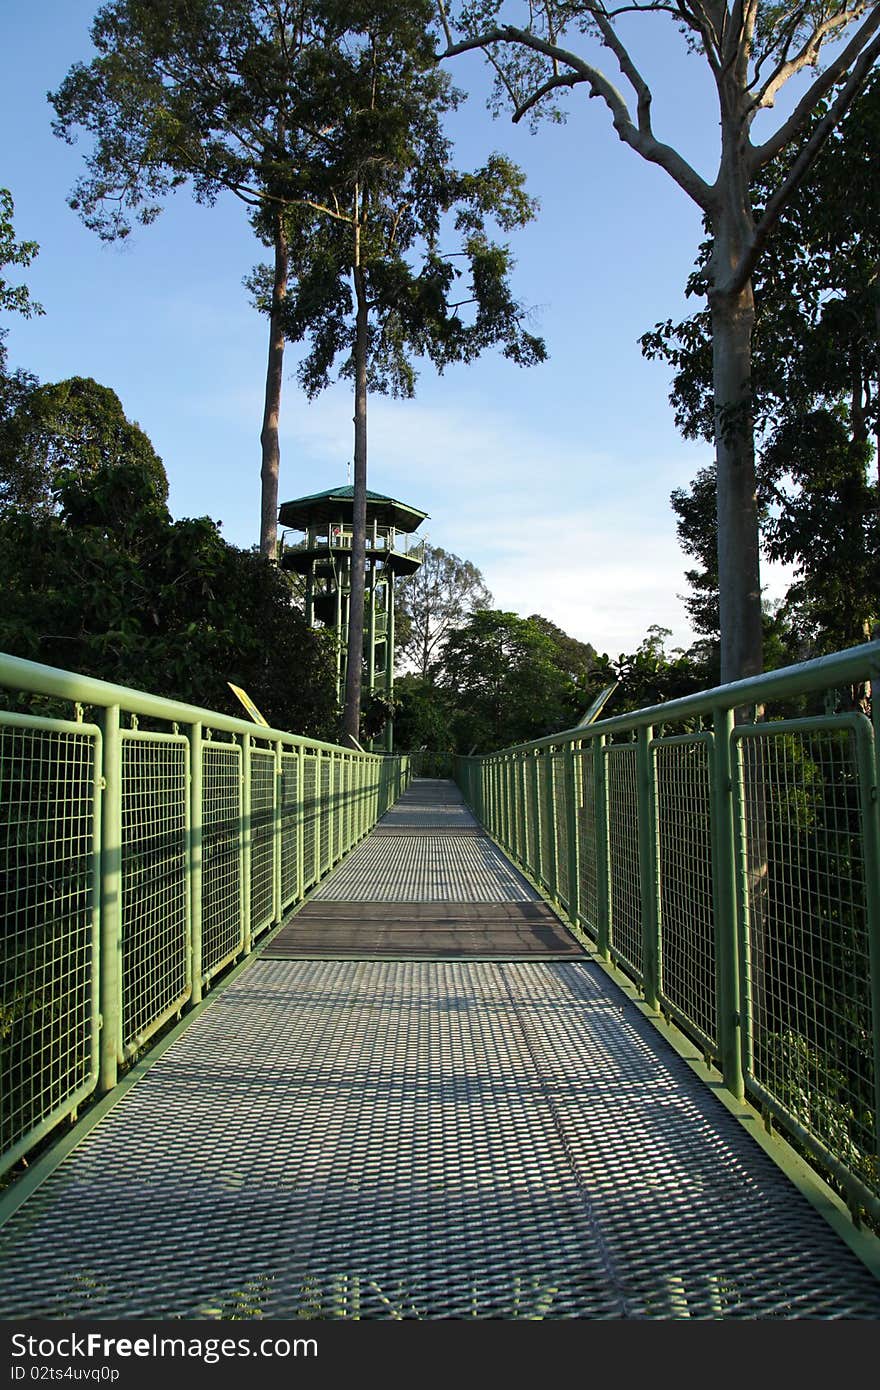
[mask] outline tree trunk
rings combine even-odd
[[[269,347],[263,421],[260,439],[262,448],[260,553],[274,562],[277,552],[277,523],[280,456],[279,424],[285,340],[281,318],[287,291],[289,254],[283,214],[280,210],[276,213],[274,243],[274,279],[270,316]]]
[[[709,299],[711,309],[717,486],[718,577],[722,684],[760,673],[763,668],[761,592],[751,380],[751,346],[755,303],[750,279],[740,288],[734,287],[744,247],[751,230],[749,196],[737,158],[730,161],[722,203],[716,218]]]
[[[366,546],[367,422],[367,359],[368,309],[363,271],[356,249],[354,279],[357,308],[355,345],[354,486],[351,573],[345,699],[342,727],[344,737],[350,744],[359,738],[363,655]]]

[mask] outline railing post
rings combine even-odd
[[[282,745],[279,739],[274,746],[275,766],[273,816],[273,921],[277,923],[281,920],[282,887],[283,811],[283,776]]]
[[[642,921],[642,972],[645,1001],[649,1008],[657,1009],[659,1001],[660,946],[659,887],[658,875],[656,802],[651,747],[653,729],[644,725],[637,730],[637,791],[639,851],[639,865]]]
[[[555,769],[554,765],[555,751],[548,747],[542,753],[546,760],[545,795],[545,807],[541,808],[547,815],[549,863],[544,866],[545,875],[544,882],[556,900],[559,901],[559,892],[557,854],[557,838],[555,792]]]
[[[565,767],[569,887],[568,915],[573,923],[578,924],[580,913],[580,864],[578,822],[578,798],[580,758],[574,744],[570,743],[567,748]]]
[[[122,1049],[121,986],[122,792],[120,706],[112,705],[104,709],[102,716],[104,792],[101,819],[101,854],[100,1007],[101,1017],[99,1090],[106,1093],[116,1085]]]
[[[519,782],[519,802],[520,806],[519,829],[519,856],[520,862],[527,865],[529,857],[528,798],[526,771],[526,755],[520,755],[517,759],[517,775]]]
[[[534,848],[532,872],[536,881],[541,882],[543,871],[543,855],[541,829],[540,782],[538,770],[538,755],[535,751],[529,754],[532,770],[532,791]]]
[[[252,819],[251,750],[251,734],[242,734],[242,794],[241,798],[242,888],[241,902],[243,950],[245,955],[250,953],[252,944],[251,929],[251,867]]]
[[[610,961],[610,885],[607,790],[607,760],[605,756],[606,735],[596,735],[594,743],[594,761],[593,774],[594,780],[596,880],[597,890],[597,948],[602,959]]]
[[[732,745],[734,726],[734,711],[717,709],[713,712],[712,846],[715,931],[717,1025],[721,1068],[726,1087],[740,1100],[744,1095],[742,1048],[743,1026],[739,971],[739,936]]]
[[[202,918],[203,828],[203,756],[202,752],[203,726],[199,721],[189,726],[190,766],[190,803],[188,856],[189,902],[191,930],[191,1002],[194,1006],[201,1001],[203,965]]]

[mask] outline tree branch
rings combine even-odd
[[[559,74],[551,77],[520,104],[516,108],[512,117],[513,123],[517,123],[548,94],[553,90],[565,87],[571,88],[589,79],[571,72],[566,74]],[[511,97],[515,96],[512,90],[508,87]]]
[[[589,84],[591,97],[601,97],[611,114],[613,125],[620,139],[645,159],[662,167],[687,194],[704,210],[709,210],[715,196],[712,189],[676,150],[656,140],[647,128],[639,128],[633,122],[625,98],[605,74],[574,53],[515,26],[505,25],[472,36],[449,46],[441,58],[448,58],[499,43],[518,44],[568,67],[580,81]],[[640,110],[640,121],[644,113]]]
[[[870,42],[875,32],[880,26],[880,6],[876,6],[850,41],[833,62],[816,78],[786,121],[763,145],[753,148],[750,155],[749,170],[753,173],[774,159],[799,132],[821,99],[850,68],[861,52],[857,65],[861,80],[878,55],[878,41]]]
[[[835,100],[793,162],[784,178],[768,201],[752,237],[750,246],[726,290],[734,292],[742,288],[751,277],[760,254],[788,201],[808,174],[826,141],[860,92],[868,72],[880,55],[880,33],[857,60],[848,79]]]
[[[864,13],[868,0],[850,9],[832,16],[814,29],[796,55],[788,59],[787,55],[793,35],[793,31],[784,46],[782,59],[755,95],[752,110],[771,108],[774,104],[776,95],[789,79],[805,67],[815,64],[823,43],[836,31]],[[793,27],[797,19],[795,15]]]

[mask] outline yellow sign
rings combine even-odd
[[[254,721],[264,726],[269,727],[268,722],[260,712],[255,705],[248,694],[241,688],[229,682],[226,682]]]

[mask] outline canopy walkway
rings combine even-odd
[[[823,1161],[854,1209],[874,1201],[876,956],[873,888],[876,768],[870,723],[857,714],[796,715],[759,734],[798,770],[797,796],[761,762],[764,885],[725,920],[719,883],[721,797],[710,806],[719,744],[754,747],[760,735],[719,715],[715,729],[663,735],[655,711],[458,765],[462,793],[452,782],[414,778],[409,763],[333,749],[140,695],[7,661],[4,684],[104,704],[99,723],[15,712],[2,714],[7,871],[19,884],[7,899],[4,977],[4,1148],[10,1168],[93,1094],[105,1099],[8,1189],[0,1211],[0,1318],[880,1318],[880,1285],[871,1236],[846,1235],[844,1207],[804,1165],[756,1130],[754,1107],[738,1101],[726,1028],[747,1025],[736,1057],[749,1094]],[[765,893],[763,927],[778,909],[774,848],[786,821],[785,911],[795,902],[795,870],[806,862],[813,903],[796,902],[811,950],[782,955],[755,934],[755,894]],[[733,926],[753,908],[736,1020],[725,1019],[722,920]],[[121,728],[121,707],[147,720],[189,720],[187,732]],[[878,659],[876,644],[829,672],[839,682]],[[806,995],[821,995],[825,1033],[804,1021]],[[802,1075],[813,1082],[812,1113],[791,1099]],[[147,1041],[183,1011],[182,1022],[138,1063]],[[777,1055],[770,1031],[784,1002],[788,1032]],[[796,689],[830,685],[827,670],[798,675]],[[641,787],[651,787],[649,836],[641,834]],[[837,934],[828,961],[821,952],[819,921]],[[638,938],[628,930],[634,902],[643,916]],[[843,1049],[845,1016],[854,1024],[850,1055]],[[686,1031],[654,1025],[660,1009]]]

